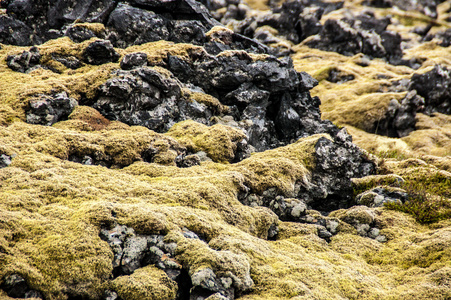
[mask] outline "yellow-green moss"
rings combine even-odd
[[[0,51],[0,69],[2,84],[0,87],[0,101],[2,109],[0,111],[0,122],[4,125],[12,123],[16,119],[26,120],[24,111],[28,104],[29,97],[36,94],[44,94],[63,91],[67,92],[69,96],[79,100],[82,94],[91,99],[95,95],[97,88],[112,76],[111,73],[113,69],[118,68],[118,64],[112,63],[97,66],[85,65],[76,70],[69,69],[52,58],[52,54],[70,56],[81,58],[83,51],[94,39],[80,43],[74,43],[68,37],[63,37],[38,46],[40,52],[42,56],[41,64],[46,65],[60,72],[60,74],[48,70],[38,69],[28,74],[13,71],[6,66],[6,55],[16,54],[29,49],[29,47],[21,47],[5,45]]]
[[[175,125],[165,134],[173,137],[189,149],[194,152],[202,151],[206,152],[211,159],[218,162],[224,162],[232,160],[234,157],[238,142],[245,138],[245,134],[241,130],[227,126],[218,124],[210,127],[190,120],[188,120]]]
[[[216,98],[208,94],[197,92],[192,92],[188,89],[183,88],[183,91],[184,95],[190,100],[192,100],[205,105],[211,109],[217,114],[223,113],[228,111],[228,107],[220,103],[220,101]]]
[[[104,32],[105,31],[105,27],[104,24],[100,23],[77,23],[72,26],[74,27],[80,27],[85,28],[90,30],[96,34],[100,34]]]
[[[177,283],[169,278],[167,276],[165,272],[153,266],[147,266],[137,270],[131,275],[121,276],[112,281],[111,286],[122,299],[139,300],[171,300],[176,298],[177,288]]]

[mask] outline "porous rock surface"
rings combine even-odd
[[[451,146],[449,35],[451,5],[442,1],[255,1],[219,0],[145,1],[72,1],[0,0],[0,245],[0,298],[75,299],[306,299],[446,299],[451,297],[450,278]]]

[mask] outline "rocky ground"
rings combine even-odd
[[[270,1],[250,0],[183,0],[75,1],[0,0],[0,299],[188,299],[192,300],[277,299],[451,299],[451,2],[435,0]]]

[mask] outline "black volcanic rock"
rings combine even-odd
[[[436,64],[432,70],[423,74],[414,74],[411,79],[411,82],[409,86],[409,90],[416,90],[420,96],[424,97],[425,103],[424,113],[430,114],[437,112],[447,114],[451,114],[451,70],[444,66]]]
[[[27,123],[43,125],[51,125],[66,118],[78,104],[76,100],[67,96],[68,95],[64,92],[58,94],[52,95],[37,95],[30,100],[29,104],[29,108],[27,111]]]
[[[307,42],[306,45],[323,50],[337,52],[341,54],[350,56],[358,53],[362,53],[377,58],[384,58],[393,63],[399,63],[402,57],[401,42],[401,37],[397,33],[385,30],[390,21],[386,18],[380,19],[375,19],[374,16],[364,14],[352,19],[346,18],[340,20],[332,19],[328,19],[319,33],[315,38]]]
[[[104,40],[98,40],[88,45],[83,53],[84,62],[95,65],[99,65],[111,62],[115,62],[119,59],[120,55],[114,50],[113,46],[110,41]]]
[[[7,57],[7,63],[8,67],[15,71],[25,73],[30,69],[37,65],[39,65],[41,57],[41,56],[37,47],[33,47],[28,51],[24,51],[20,54],[15,55],[11,55]]]
[[[35,44],[39,44],[43,41],[39,37],[33,34],[33,30],[26,24],[21,21],[17,20],[10,16],[4,15],[0,15],[0,43],[17,45],[20,46],[30,46]]]

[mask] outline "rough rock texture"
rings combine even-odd
[[[76,1],[0,0],[0,256],[0,298],[145,300],[320,299],[450,299],[451,155],[451,118],[449,114],[450,53],[447,47],[451,16],[450,1],[274,1],[202,0],[160,1],[128,0]]]
[[[337,52],[346,55],[353,55],[358,53],[362,53],[374,57],[385,57],[391,62],[398,62],[402,56],[401,43],[401,36],[397,33],[386,30],[390,22],[387,18],[380,20],[376,19],[371,15],[364,14],[355,17],[355,19],[342,19],[338,20],[332,19],[327,20],[316,38],[311,39],[304,44],[322,50]]]
[[[429,115],[435,112],[437,112],[449,115],[451,114],[451,71],[446,67],[437,64],[432,70],[423,74],[413,74],[409,87],[410,90],[416,90],[418,94],[425,98],[424,113]]]
[[[13,70],[19,72],[25,73],[40,63],[41,56],[37,47],[33,47],[28,51],[21,52],[23,53],[19,55],[12,55],[7,57],[7,65]]]
[[[27,122],[31,124],[47,125],[48,126],[67,118],[78,104],[76,100],[68,97],[66,93],[61,93],[50,96],[46,95],[38,95],[35,97],[30,99],[29,105],[29,109],[26,115]]]

